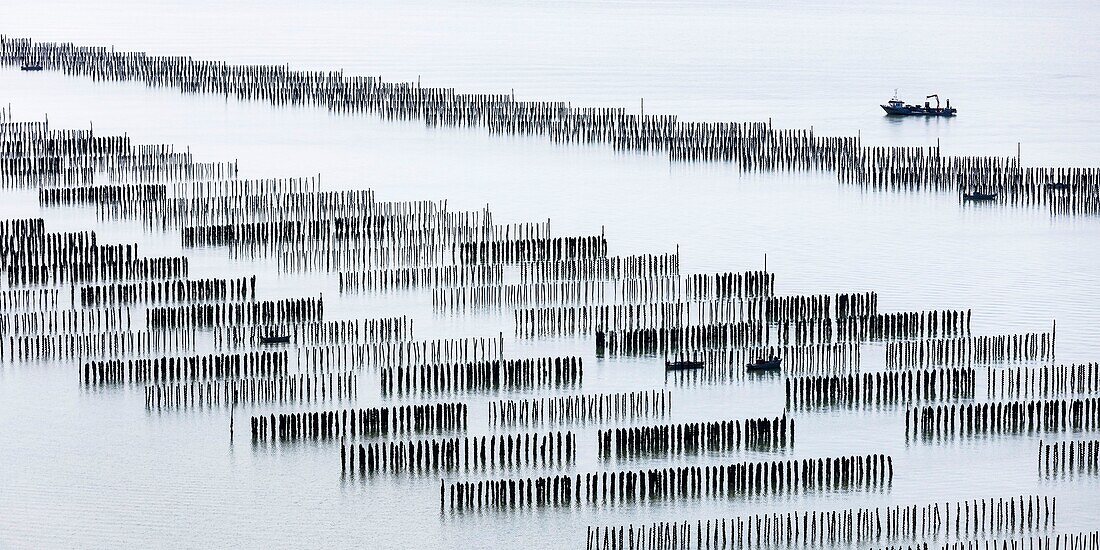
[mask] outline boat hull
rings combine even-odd
[[[996,194],[975,192],[976,193],[969,193],[963,195],[963,201],[973,201],[977,202],[990,201],[994,201],[997,196]]]
[[[915,106],[911,105],[895,106],[885,104],[881,106],[888,115],[895,116],[938,116],[951,117],[956,116],[957,109],[944,107],[943,108]]]
[[[666,371],[676,371],[702,369],[706,364],[701,361],[681,361],[679,362],[666,362],[665,367]]]
[[[781,365],[781,359],[772,360],[754,363],[748,363],[746,367],[748,371],[770,371],[779,370]]]

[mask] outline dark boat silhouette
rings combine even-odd
[[[985,193],[977,191],[969,193],[963,193],[963,201],[970,201],[979,202],[992,201],[996,199],[997,195],[996,193]]]
[[[43,69],[42,65],[38,64],[23,63],[20,67],[20,70],[25,71],[42,71]]]
[[[778,357],[774,356],[769,359],[758,359],[753,363],[746,364],[747,371],[767,371],[780,369],[782,359]]]
[[[665,367],[666,371],[672,371],[687,370],[700,369],[705,367],[704,361],[690,360],[671,361],[665,360]]]
[[[1064,182],[1057,182],[1055,183],[1049,183],[1045,184],[1045,189],[1056,190],[1065,190],[1069,189],[1070,185]]]
[[[290,335],[276,336],[272,336],[264,336],[260,337],[260,342],[263,344],[275,344],[290,343]]]
[[[949,98],[945,107],[941,107],[938,94],[933,94],[926,96],[926,99],[936,98],[936,106],[933,108],[927,100],[923,106],[907,104],[898,98],[895,90],[895,96],[885,104],[881,105],[888,115],[899,116],[956,116],[958,110],[951,107]]]

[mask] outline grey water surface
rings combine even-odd
[[[694,120],[771,120],[776,127],[813,128],[818,135],[860,135],[865,145],[941,145],[946,153],[1016,156],[1018,146],[1024,165],[1095,166],[1100,153],[1100,7],[1090,2],[699,2],[357,2],[125,1],[105,3],[50,1],[3,4],[0,32],[16,36],[237,62],[335,70],[406,81],[593,106],[622,106]],[[1100,361],[1100,219],[1052,216],[1043,208],[962,205],[953,193],[868,191],[838,183],[833,173],[742,173],[735,164],[671,164],[663,154],[622,153],[605,146],[552,144],[546,139],[335,114],[313,107],[280,107],[123,83],[1,68],[0,97],[22,121],[48,117],[52,128],[95,128],[96,134],[126,133],[139,143],[171,143],[209,161],[238,159],[242,177],[321,176],[325,189],[373,188],[383,200],[447,199],[453,209],[491,208],[498,223],[551,219],[555,235],[607,234],[613,254],[681,251],[683,273],[760,269],[766,255],[780,294],[876,290],[882,312],[973,307],[975,334],[1047,331],[1057,319],[1057,363]],[[90,389],[79,385],[74,362],[43,362],[0,365],[0,548],[148,547],[571,548],[583,546],[586,526],[705,519],[763,512],[924,503],[1037,494],[1058,496],[1058,533],[1100,527],[1098,477],[1047,478],[1034,465],[1038,441],[1095,438],[1095,433],[986,436],[935,443],[906,441],[901,408],[797,411],[798,439],[793,450],[605,463],[596,456],[595,426],[580,427],[577,471],[876,453],[893,455],[896,474],[890,489],[510,511],[440,512],[438,476],[385,476],[367,481],[340,476],[339,442],[310,442],[272,448],[229,437],[229,415],[224,408],[146,411],[140,387]],[[340,295],[334,274],[289,274],[212,249],[188,249],[193,277],[258,275],[258,298],[325,294],[326,320],[411,315],[416,339],[505,335],[509,356],[583,355],[585,363],[584,394],[666,387],[660,358],[596,359],[592,339],[518,340],[508,311],[433,312],[430,291]],[[783,386],[779,383],[667,384],[673,395],[672,422],[775,416],[783,412]],[[179,234],[147,231],[138,223],[96,219],[94,208],[40,208],[35,190],[0,191],[0,217],[44,217],[48,231],[94,228],[101,242],[139,242],[146,253],[180,254]],[[937,91],[961,111],[956,119],[886,119],[878,106],[896,90],[911,102]],[[471,406],[470,435],[488,434],[487,401],[552,394],[529,391],[460,395]],[[365,372],[356,405],[415,402],[420,398],[380,397],[376,374]],[[864,345],[862,370],[884,369],[885,347]],[[236,412],[239,423],[251,412],[288,409],[267,405]],[[540,475],[533,467],[513,474]]]

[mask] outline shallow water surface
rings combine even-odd
[[[982,3],[851,2],[834,8],[814,2],[706,2],[428,3],[331,2],[321,7],[283,2],[126,2],[103,6],[60,1],[8,7],[0,31],[19,36],[242,62],[336,69],[471,91],[515,92],[518,98],[567,100],[576,105],[618,105],[695,120],[772,120],[777,127],[814,128],[819,135],[860,135],[866,145],[940,145],[950,154],[1021,154],[1025,165],[1093,166],[1100,151],[1100,47],[1093,4],[1011,2],[993,9]],[[960,204],[955,194],[869,191],[837,183],[834,174],[808,172],[744,173],[735,165],[670,163],[665,156],[616,152],[605,146],[553,144],[540,138],[333,114],[317,108],[272,106],[163,89],[1,68],[0,101],[11,102],[17,120],[49,118],[52,128],[93,126],[99,134],[126,133],[139,143],[171,143],[194,152],[199,160],[239,160],[242,177],[321,176],[324,189],[373,188],[381,200],[447,199],[452,211],[491,207],[497,224],[550,219],[556,236],[607,234],[612,254],[680,252],[684,274],[761,269],[766,258],[780,295],[875,290],[881,311],[973,308],[974,334],[1057,331],[1057,363],[1096,361],[1100,219],[1051,216],[1046,210]],[[896,474],[889,489],[514,510],[440,513],[437,476],[341,477],[338,441],[266,447],[230,435],[226,409],[146,410],[141,387],[89,388],[80,385],[71,362],[43,362],[0,366],[0,547],[491,547],[568,548],[583,545],[586,526],[706,519],[764,512],[914,504],[1037,494],[1058,497],[1057,533],[1100,527],[1097,475],[1066,478],[1040,476],[1034,461],[1039,440],[1095,439],[1096,433],[1001,435],[938,441],[906,440],[901,407],[793,411],[799,433],[794,449],[606,462],[595,453],[596,425],[573,426],[580,446],[573,472],[876,453],[892,455]],[[94,208],[40,208],[35,190],[8,190],[0,203],[2,217],[44,217],[49,232],[94,228],[100,242],[138,242],[145,254],[188,254],[192,278],[258,275],[258,299],[324,294],[326,320],[411,315],[416,339],[505,335],[508,356],[583,355],[585,394],[668,388],[674,396],[671,423],[781,415],[785,410],[780,380],[695,383],[665,378],[659,357],[597,359],[591,338],[516,339],[511,311],[436,312],[429,290],[341,295],[334,274],[279,272],[270,262],[232,259],[225,249],[181,249],[178,232],[145,231],[139,223],[97,219]],[[897,87],[910,102],[934,91],[951,98],[961,115],[951,120],[888,120],[878,108]],[[519,391],[449,395],[470,405],[470,436],[491,433],[486,413],[488,401],[557,395],[552,392]],[[420,397],[381,397],[374,368],[362,371],[357,406],[422,402]],[[885,345],[864,344],[861,367],[865,372],[885,369]],[[238,431],[249,414],[289,410],[284,405],[238,409]],[[529,468],[488,475],[532,477],[552,470]],[[977,397],[985,400],[985,365],[980,366]],[[445,477],[485,479],[481,473]]]

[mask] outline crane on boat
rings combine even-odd
[[[896,91],[894,97],[885,104],[881,105],[888,115],[907,116],[919,115],[924,116],[942,116],[951,117],[957,115],[957,109],[952,108],[950,104],[950,99],[946,100],[946,106],[941,107],[940,100],[938,94],[933,94],[927,95],[923,106],[919,105],[911,105],[907,104],[898,98]],[[931,108],[929,100],[933,98],[936,100],[936,106]]]

